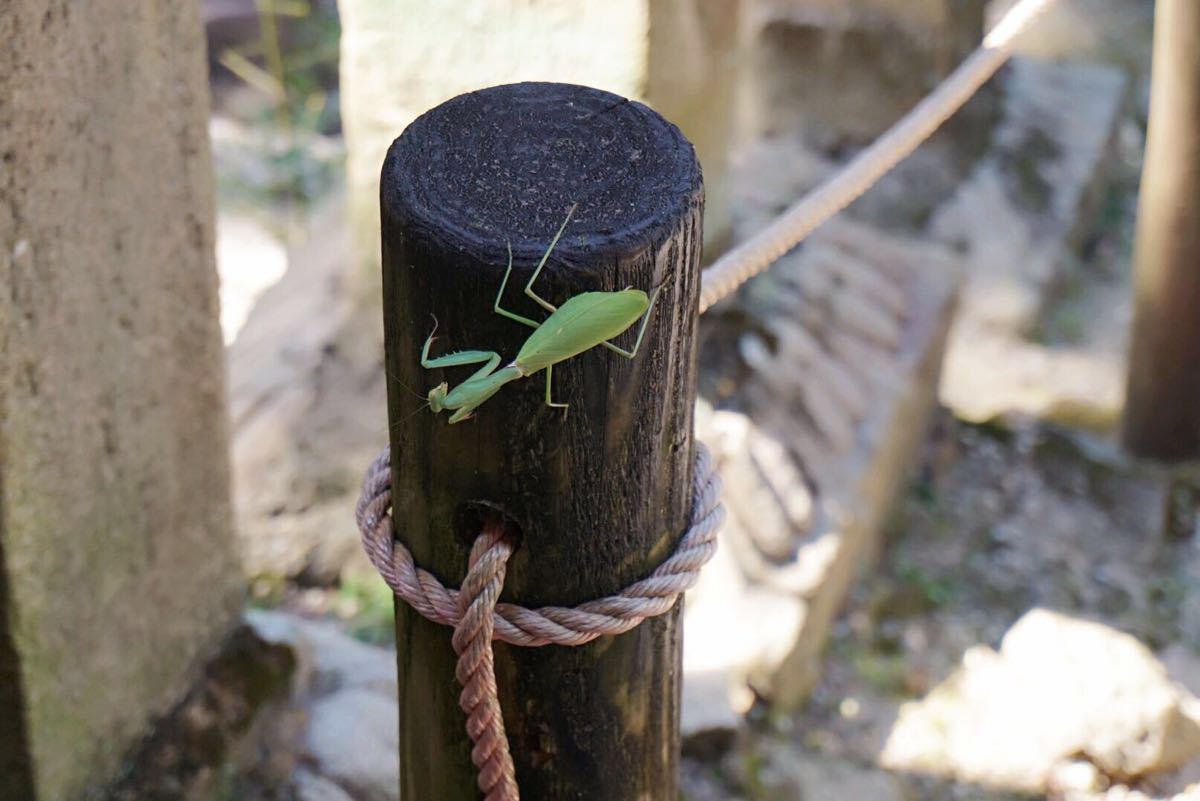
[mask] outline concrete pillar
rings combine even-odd
[[[347,141],[351,212],[358,257],[363,266],[367,290],[377,294],[379,263],[378,176],[388,144],[419,114],[453,96],[487,86],[529,80],[550,80],[588,85],[646,102],[683,129],[695,146],[705,173],[706,198],[705,244],[715,249],[729,235],[730,215],[726,185],[727,155],[733,133],[734,103],[742,0],[609,0],[586,3],[564,0],[469,0],[442,4],[423,0],[339,0],[343,28],[341,82],[343,119]]]
[[[112,777],[126,753],[148,732],[148,723],[180,699],[202,661],[233,627],[241,603],[240,581],[232,547],[222,353],[213,249],[213,186],[207,130],[208,99],[198,2],[127,3],[3,0],[0,11],[0,277],[0,798],[63,801],[81,798]]]

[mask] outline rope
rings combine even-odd
[[[455,628],[452,644],[459,658],[455,676],[463,687],[459,703],[467,717],[467,731],[473,742],[472,760],[478,771],[478,785],[488,801],[520,801],[496,687],[492,642],[495,638],[518,646],[581,645],[603,636],[627,632],[646,619],[672,610],[682,593],[695,586],[701,568],[716,552],[716,536],[725,515],[719,500],[721,484],[706,446],[698,442],[693,480],[692,523],[672,554],[648,576],[612,596],[568,608],[551,606],[531,609],[498,601],[513,546],[498,523],[487,523],[472,545],[467,576],[460,591],[447,588],[430,573],[416,566],[408,548],[396,538],[391,509],[390,450],[386,448],[367,470],[355,514],[366,553],[393,592],[429,620]]]
[[[474,744],[471,756],[477,771],[477,784],[487,801],[518,801],[519,795],[498,697],[494,668],[494,656],[491,644],[494,632],[494,612],[505,578],[507,561],[513,551],[512,543],[505,538],[502,526],[493,523],[486,526],[474,542],[469,559],[469,567],[460,596],[460,621],[453,634],[452,645],[459,658],[455,674],[462,688],[459,700],[460,707],[467,716],[466,728]]]
[[[532,609],[508,603],[498,603],[495,616],[495,638],[517,646],[535,647],[551,644],[571,646],[582,645],[604,635],[615,635],[631,630],[646,618],[662,614],[673,607],[679,595],[694,586],[700,569],[716,551],[716,534],[725,515],[719,502],[720,482],[707,449],[698,442],[693,491],[692,524],[672,555],[649,576],[615,595],[569,608],[551,606]],[[367,471],[356,514],[366,553],[391,589],[426,619],[455,628],[461,619],[457,590],[446,588],[430,572],[415,566],[411,553],[395,536],[394,522],[388,512],[391,506],[389,449],[385,449]]]
[[[1016,38],[1056,0],[1019,0],[987,35],[980,46],[944,81],[892,127],[842,169],[793,205],[767,227],[714,262],[702,275],[700,306],[701,313],[732,293],[748,279],[764,271],[818,227],[862,195],[898,163],[910,154],[966,103],[1011,55]]]

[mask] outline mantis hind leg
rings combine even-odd
[[[524,288],[524,293],[544,309],[552,314],[558,308],[535,293],[532,288],[545,265],[550,254],[561,237],[577,206],[573,205],[567,215],[538,264],[533,274]],[[508,243],[508,262],[505,274],[496,297],[493,308],[494,312],[517,322],[536,329],[540,327],[540,323],[501,307],[500,302],[513,268],[513,257],[510,243]]]
[[[601,342],[600,344],[611,351],[631,360],[635,357],[639,349],[646,331],[650,316],[662,287],[655,288],[646,311],[642,318],[636,340],[632,350],[626,350],[614,344],[610,341]]]
[[[494,312],[500,315],[536,329],[541,325],[533,320],[510,311],[501,307],[500,302],[510,276],[513,266],[513,259],[511,247],[511,243],[508,243],[508,263],[506,271],[495,300],[493,308]]]
[[[562,236],[578,205],[574,204],[569,210],[566,217],[555,235],[525,287],[523,292],[545,310],[552,313],[558,310],[555,306],[535,293],[532,288],[545,265],[549,256]]]
[[[554,408],[559,408],[566,409],[570,405],[567,403],[557,403],[552,400],[552,365],[546,368],[546,378],[545,401],[547,406]]]

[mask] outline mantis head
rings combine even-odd
[[[437,413],[446,408],[444,403],[448,390],[448,383],[444,382],[431,389],[428,395],[428,404],[433,413]]]

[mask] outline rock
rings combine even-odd
[[[352,568],[369,570],[353,521],[353,508],[364,468],[388,440],[381,336],[370,316],[359,313],[347,286],[351,249],[342,200],[333,199],[312,213],[306,237],[296,239],[288,251],[288,271],[260,296],[228,350],[230,415],[233,423],[233,472],[235,527],[242,564],[248,576],[305,576],[309,582],[330,583]]]
[[[1052,766],[1047,777],[1047,788],[1050,793],[1073,797],[1103,790],[1107,783],[1104,777],[1096,766],[1089,762],[1081,760],[1068,760]]]
[[[1192,712],[1197,699],[1170,681],[1162,664],[1136,639],[1102,625],[1035,608],[1018,621],[1003,639],[999,653],[983,646],[968,651],[959,670],[919,702],[904,704],[880,759],[886,767],[954,777],[958,780],[1030,791],[1046,790],[1059,763],[1083,758],[1113,780],[1130,780],[1175,768],[1200,755],[1200,725]]]
[[[295,658],[295,666],[293,672],[294,693],[301,696],[307,695],[311,692],[314,682],[315,651],[311,642],[301,631],[302,619],[288,613],[256,609],[251,608],[244,613],[245,623],[259,638],[268,643],[288,646]]]
[[[721,778],[720,771],[707,762],[702,762],[684,757],[680,764],[679,787],[680,801],[743,801],[740,797],[733,794],[725,785]]]
[[[1187,645],[1181,642],[1176,642],[1166,648],[1160,656],[1162,662],[1170,678],[1179,684],[1193,695],[1200,696],[1200,654]]]
[[[295,795],[295,801],[356,801],[336,784],[328,779],[301,768],[293,775],[293,788]]]
[[[868,801],[904,801],[905,797],[901,784],[893,777],[881,770],[857,765],[846,760],[796,751],[795,746],[770,746],[761,757],[761,765],[750,778],[751,784],[761,789],[759,797],[776,801]]]
[[[266,229],[264,225],[248,215],[237,215],[228,212],[218,215],[216,244],[217,264],[220,281],[221,326],[226,346],[235,340],[255,303],[264,291],[281,279],[287,269],[287,252],[282,243]]]
[[[390,801],[398,796],[398,716],[394,651],[363,644],[345,634],[335,622],[307,619],[286,612],[251,610],[246,613],[247,624],[266,642],[288,645],[296,656],[296,695],[299,702],[308,704],[308,721],[302,745],[314,771],[299,771],[293,780],[299,801],[342,801],[345,797],[360,801]]]
[[[1104,789],[1084,790],[1068,790],[1053,793],[1051,797],[1052,801],[1200,801],[1200,784],[1191,785],[1177,793],[1164,793],[1131,788],[1121,783]]]
[[[297,673],[299,686],[317,694],[348,688],[366,689],[392,698],[396,696],[396,667],[394,651],[364,644],[347,635],[335,622],[309,620],[285,612],[258,610],[248,610],[246,620],[265,641],[289,644],[297,655],[298,663]]]
[[[309,727],[306,737],[306,748],[319,773],[332,779],[359,801],[395,801],[399,795],[399,756],[398,711],[394,699],[362,688],[348,688],[325,696],[311,706]]]
[[[127,754],[119,779],[102,794],[105,801],[163,801],[167,799],[206,799],[221,796],[220,785],[231,776],[254,777],[255,782],[270,786],[285,786],[296,767],[300,735],[307,717],[295,701],[296,653],[286,644],[263,641],[249,626],[241,626],[226,641],[223,650],[208,665],[182,701],[170,713],[155,722],[153,734],[145,738],[133,754]]]

